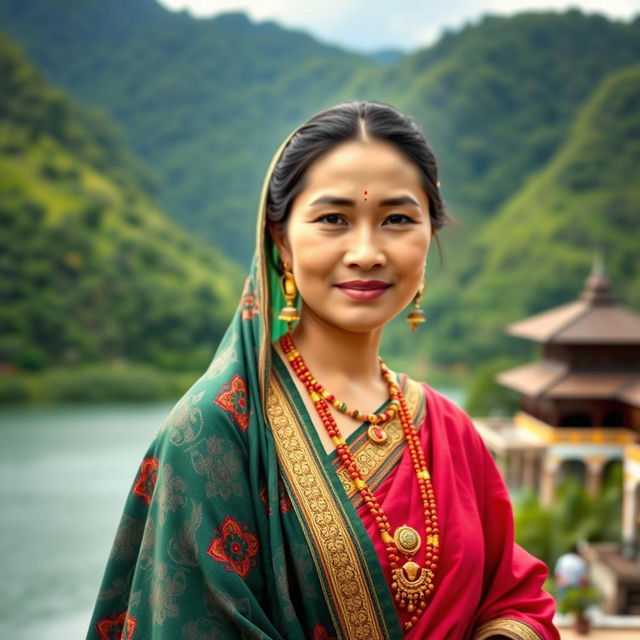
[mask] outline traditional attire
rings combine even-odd
[[[284,301],[278,286],[274,249],[266,229],[266,192],[274,165],[294,132],[289,135],[273,157],[263,185],[259,208],[256,250],[239,306],[210,366],[176,404],[144,456],[130,492],[110,556],[87,638],[134,640],[288,639],[437,640],[480,640],[496,636],[526,640],[559,640],[553,621],[554,601],[542,587],[548,567],[514,543],[511,503],[499,471],[467,414],[437,391],[402,374],[398,376],[430,470],[438,508],[440,558],[427,608],[416,627],[403,634],[407,613],[397,608],[390,589],[390,566],[375,523],[335,453],[327,454],[287,367],[271,344],[284,330],[276,316]],[[410,455],[398,416],[385,426],[389,439],[382,445],[368,439],[364,422],[346,440],[393,528],[405,523],[420,532],[424,527],[422,503]],[[420,549],[414,559],[421,564]]]

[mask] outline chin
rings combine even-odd
[[[379,316],[372,318],[370,312],[366,312],[357,315],[361,317],[345,317],[346,315],[339,318],[332,318],[324,317],[324,320],[328,323],[339,329],[353,333],[367,333],[381,329],[395,316]]]

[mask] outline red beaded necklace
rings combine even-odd
[[[355,409],[349,409],[346,403],[340,401],[332,394],[327,391],[307,370],[305,375],[313,390],[323,399],[330,403],[336,410],[361,422],[370,422],[367,433],[370,440],[377,444],[383,444],[387,441],[388,435],[381,427],[397,415],[399,408],[399,389],[386,365],[380,359],[381,374],[387,385],[390,393],[391,401],[385,409],[378,413],[365,413]]]
[[[377,524],[380,535],[384,543],[392,576],[391,588],[398,606],[412,615],[409,621],[404,623],[404,630],[409,631],[426,609],[426,599],[434,589],[433,580],[439,559],[439,539],[435,497],[423,451],[401,389],[393,382],[390,372],[380,357],[380,368],[387,382],[392,399],[397,400],[404,436],[410,451],[423,503],[426,540],[425,566],[421,567],[411,559],[421,545],[421,537],[415,529],[406,525],[398,526],[392,536],[389,521],[377,499],[366,483],[353,455],[347,446],[323,396],[317,390],[318,385],[297,350],[289,333],[284,333],[279,341],[281,346],[298,378],[303,382],[325,427],[335,446],[341,463],[346,467],[356,488]],[[408,559],[401,565],[398,553],[405,555]]]

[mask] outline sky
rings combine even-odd
[[[393,48],[408,51],[434,43],[445,28],[457,30],[467,23],[476,23],[483,14],[509,15],[528,10],[538,11],[547,10],[564,11],[572,6],[586,13],[601,13],[612,19],[627,21],[640,12],[640,0],[576,0],[572,1],[552,0],[450,0],[446,2],[428,2],[421,0],[318,0],[158,0],[168,8],[175,10],[186,9],[195,16],[209,17],[219,13],[240,10],[245,11],[253,21],[273,20],[285,27],[304,30],[323,42],[334,43],[346,48],[366,52],[387,48]]]

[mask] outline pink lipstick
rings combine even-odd
[[[391,285],[386,282],[375,280],[356,280],[341,283],[336,286],[348,296],[354,299],[363,301],[376,299],[382,295]]]

